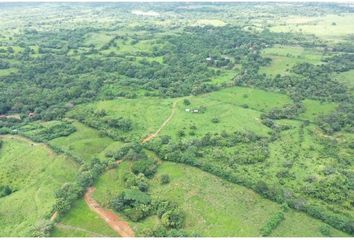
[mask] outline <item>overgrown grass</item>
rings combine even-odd
[[[54,192],[61,187],[63,183],[73,181],[78,167],[76,163],[64,156],[55,154],[43,144],[38,144],[19,137],[7,136],[3,138],[3,146],[0,151],[0,179],[1,185],[9,185],[15,192],[6,197],[0,198],[0,211],[1,215],[0,220],[0,236],[30,236],[30,231],[33,225],[38,221],[49,216],[55,201]]]

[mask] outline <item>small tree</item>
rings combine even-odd
[[[190,100],[186,99],[183,100],[184,105],[188,106],[189,105],[191,104]]]
[[[162,185],[167,184],[170,182],[170,178],[169,175],[165,174],[163,175],[161,175],[160,180],[161,184],[164,184]]]
[[[220,122],[219,118],[215,117],[211,120],[213,124],[214,123],[219,123]]]
[[[183,130],[179,130],[177,133],[178,136],[180,137],[184,137],[185,136],[185,132]]]
[[[174,209],[170,211],[168,211],[162,215],[161,220],[162,223],[165,227],[170,228],[174,228],[178,229],[182,227],[183,226],[184,218],[184,214],[178,209]]]

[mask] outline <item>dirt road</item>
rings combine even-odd
[[[103,208],[93,199],[92,195],[95,190],[95,188],[94,187],[90,187],[85,194],[84,199],[85,201],[92,211],[96,212],[109,226],[121,236],[124,237],[133,237],[135,236],[133,231],[129,226],[127,222],[120,220],[119,216],[109,210],[107,210]]]
[[[173,104],[171,113],[167,119],[166,119],[155,133],[151,134],[150,134],[145,138],[142,140],[142,143],[148,142],[149,141],[156,137],[161,131],[170,121],[173,117],[176,111],[176,105],[178,101],[177,99]]]

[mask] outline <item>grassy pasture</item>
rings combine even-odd
[[[0,236],[29,236],[31,227],[39,220],[45,218],[49,214],[54,203],[54,192],[61,187],[62,184],[73,180],[76,174],[77,165],[73,161],[62,155],[56,155],[44,145],[35,143],[19,137],[6,136],[1,138],[4,143],[0,153],[0,182],[5,185],[9,185],[17,191],[10,195],[0,199]]]
[[[354,91],[354,70],[350,70],[350,71],[340,73],[335,76],[336,79],[338,79],[338,81],[344,84],[349,87],[352,91],[353,93]]]
[[[262,199],[256,194],[242,187],[228,183],[214,176],[197,169],[179,164],[163,162],[160,166],[156,177],[150,182],[151,186],[151,193],[154,198],[161,198],[171,200],[178,203],[186,214],[185,231],[192,233],[197,233],[203,236],[258,236],[258,230],[272,212],[278,210],[279,206],[267,200]],[[108,200],[123,190],[124,188],[122,176],[128,170],[130,163],[125,161],[119,167],[104,174],[99,180],[96,185],[96,191],[94,197],[102,204],[106,205]],[[135,231],[140,235],[144,229],[153,227],[157,225],[159,221],[156,217],[150,217],[139,223],[129,222]],[[167,185],[160,185],[158,177],[162,174],[169,174],[171,178],[171,183]]]
[[[17,73],[18,71],[18,69],[13,67],[12,68],[4,69],[0,69],[0,77],[5,77],[11,75],[13,73]]]
[[[192,104],[187,106],[177,99],[167,99],[149,98],[145,97],[136,99],[122,99],[101,101],[76,107],[70,114],[74,116],[84,108],[92,108],[99,111],[104,109],[108,116],[115,117],[121,116],[125,118],[130,119],[133,123],[133,130],[129,132],[122,132],[123,135],[139,140],[148,135],[156,131],[159,127],[171,113],[172,109],[172,102],[178,101],[177,105],[175,114],[167,126],[162,130],[161,134],[165,134],[175,136],[178,130],[184,129],[188,130],[191,125],[195,125],[198,129],[194,132],[198,135],[203,135],[208,132],[221,132],[222,130],[233,131],[254,131],[261,135],[267,135],[269,129],[262,124],[260,120],[260,114],[264,111],[290,103],[290,99],[286,95],[248,88],[242,88],[238,87],[225,89],[216,92],[198,96],[189,97]],[[186,112],[185,109],[198,109],[203,106],[206,107],[205,113],[198,113]],[[220,123],[212,125],[211,120],[215,117],[220,118]],[[80,133],[75,133],[68,137],[73,138]],[[56,139],[54,143],[60,141]]]
[[[82,124],[78,122],[74,121],[73,124],[77,130],[76,132],[66,137],[62,137],[54,139],[49,142],[60,147],[83,159],[83,160],[88,161],[95,157],[97,157],[101,159],[104,158],[104,151],[112,145],[119,146],[120,144],[119,142],[115,142],[111,139],[103,136],[97,131]]]
[[[290,46],[276,45],[275,47],[269,48],[264,49],[262,53],[263,57],[268,57],[272,59],[270,66],[262,67],[259,72],[274,76],[278,74],[287,74],[290,69],[297,64],[306,62],[314,64],[318,64],[321,63],[322,55],[321,53],[314,50],[306,49],[302,47],[298,46]]]
[[[341,41],[346,35],[354,33],[354,29],[352,28],[352,24],[354,20],[354,16],[351,14],[343,14],[339,15],[328,15],[317,17],[309,17],[299,16],[287,17],[282,24],[277,24],[271,28],[272,31],[279,32],[301,32],[307,34],[313,34],[321,38],[328,40],[337,41]]]
[[[299,115],[300,119],[304,119],[312,121],[315,121],[320,115],[324,114],[328,114],[332,111],[334,111],[337,106],[337,104],[335,103],[322,103],[319,101],[307,99],[306,98],[303,102],[305,107],[305,112]]]
[[[71,211],[62,218],[59,224],[56,225],[54,230],[51,236],[54,237],[103,237],[101,236],[110,237],[117,237],[117,235],[97,214],[93,212],[89,208],[83,199],[80,199],[75,202]]]
[[[233,79],[236,75],[238,72],[238,70],[227,70],[223,69],[220,75],[212,79],[211,82],[215,84],[220,84],[225,82],[229,82],[233,80]]]
[[[104,32],[98,32],[96,33],[91,33],[86,36],[85,43],[86,45],[90,45],[93,44],[96,48],[100,48],[109,42],[112,38],[113,37]]]
[[[105,110],[108,116],[117,117],[121,116],[125,118],[130,119],[133,123],[133,130],[129,132],[122,132],[121,134],[137,140],[141,140],[145,136],[156,131],[166,118],[170,115],[173,101],[173,99],[167,99],[149,98],[143,97],[145,98],[133,99],[119,99],[113,100],[101,101],[86,105],[82,106],[77,106],[76,110],[75,109],[69,114],[75,115],[75,111],[80,111],[80,109],[87,107],[92,108],[96,110]]]
[[[147,53],[151,52],[155,42],[154,40],[142,40],[135,43],[130,39],[124,41],[120,39],[115,41],[117,45],[117,47],[111,47],[105,50],[101,51],[102,54],[108,54],[112,52],[115,53],[120,54],[133,55],[133,56],[140,52],[147,52]]]
[[[227,88],[220,91],[214,92],[207,95],[208,99],[219,101],[222,101],[226,103],[233,104],[237,106],[243,106],[247,105],[251,109],[259,111],[268,111],[276,107],[280,107],[283,105],[291,103],[290,98],[286,95],[278,93],[266,91],[258,89],[251,88],[245,87],[235,87],[233,88]]]
[[[150,191],[153,198],[167,199],[176,202],[182,208],[186,215],[184,230],[190,233],[196,233],[202,236],[210,236],[214,237],[227,236],[259,236],[260,229],[270,216],[281,209],[280,205],[265,199],[252,191],[238,185],[230,183],[212,175],[192,167],[180,164],[168,162],[162,162],[159,166],[157,174],[150,182]],[[304,214],[290,210],[285,214],[286,220],[280,225],[279,230],[274,231],[273,236],[302,236],[305,231],[305,236],[320,236],[319,227],[324,224],[320,220],[313,219]],[[94,195],[95,199],[105,206],[112,197],[121,192],[124,188],[123,176],[125,172],[129,171],[130,162],[123,162],[118,168],[106,172],[99,180],[96,185],[97,190]],[[127,220],[138,235],[143,234],[144,230],[153,228],[159,224],[159,220],[156,216],[152,216],[138,223]],[[168,185],[161,185],[158,178],[163,174],[169,174],[171,181]],[[345,234],[330,227],[333,236],[346,236]],[[296,229],[292,228],[293,221],[296,221]]]
[[[289,211],[285,214],[285,218],[276,229],[272,232],[271,237],[310,237],[308,236],[315,237],[326,237],[321,233],[320,228],[326,225],[330,231],[330,236],[341,237],[349,237],[349,235],[334,228],[327,225],[316,219],[311,218],[304,213],[293,211]]]
[[[260,119],[261,111],[269,110],[274,107],[286,104],[290,101],[285,95],[247,88],[230,88],[219,91],[199,96],[188,97],[191,102],[191,106],[185,106],[182,102],[178,102],[176,114],[169,124],[162,130],[161,134],[176,136],[176,130],[185,129],[187,134],[191,125],[198,127],[195,133],[198,137],[208,132],[214,133],[226,130],[227,132],[240,131],[251,131],[256,132],[260,135],[267,135],[269,129],[262,124]],[[201,106],[206,107],[205,113],[198,113],[186,112],[185,109],[199,109]],[[216,117],[221,121],[216,124],[211,123],[211,120]]]

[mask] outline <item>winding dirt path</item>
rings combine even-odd
[[[179,100],[175,100],[177,101],[173,102],[172,110],[170,115],[169,116],[162,124],[156,132],[148,135],[147,137],[142,140],[142,143],[148,142],[149,141],[156,137],[161,131],[170,121],[173,117],[176,111],[176,105]]]
[[[94,187],[90,187],[85,194],[84,199],[85,201],[92,211],[96,212],[109,226],[121,236],[124,237],[133,237],[135,236],[133,231],[129,226],[127,222],[120,220],[119,216],[109,210],[107,210],[103,208],[93,199],[92,194],[94,193],[95,189]]]
[[[120,216],[111,211],[103,208],[99,204],[92,196],[96,189],[93,187],[89,187],[84,196],[85,201],[91,210],[98,214],[108,225],[122,237],[134,237],[135,235],[133,230],[132,230],[127,222],[120,220]],[[176,113],[176,105],[179,100],[173,101],[173,104],[171,113],[168,117],[160,126],[158,130],[154,133],[149,135],[142,140],[142,143],[148,142],[157,136],[161,131],[170,121]],[[54,221],[57,217],[57,211],[51,216],[51,221]],[[116,161],[117,164],[121,163],[121,159]],[[66,228],[70,228],[75,229],[71,226],[66,226]],[[60,225],[63,227],[65,225]],[[81,230],[80,228],[76,230]]]

